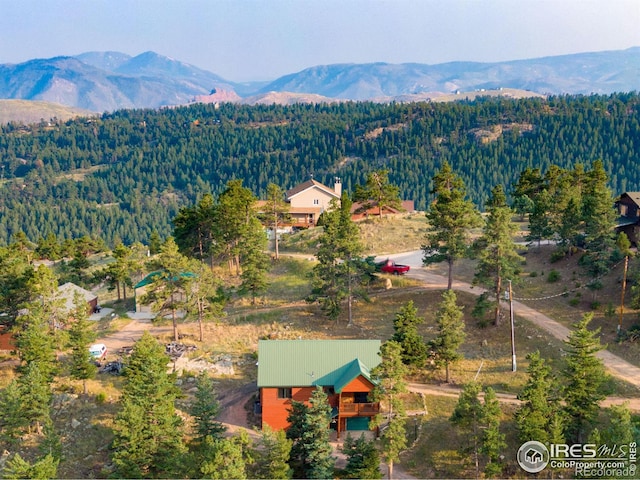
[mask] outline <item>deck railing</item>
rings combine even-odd
[[[340,415],[361,416],[371,416],[377,414],[379,411],[379,403],[341,403],[339,409]]]

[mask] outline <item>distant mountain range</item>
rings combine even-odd
[[[146,52],[134,57],[118,52],[89,52],[75,56],[32,60],[19,64],[0,64],[0,98],[45,101],[96,112],[110,111],[126,108],[154,108],[199,102],[282,103],[335,101],[346,100],[387,102],[432,99],[458,92],[507,89],[525,90],[537,94],[602,94],[640,90],[640,46],[624,50],[587,53],[494,63],[454,62],[434,65],[416,64],[338,64],[312,67],[280,78],[270,83],[238,83],[227,80],[215,74],[153,52]]]

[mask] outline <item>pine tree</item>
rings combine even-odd
[[[399,188],[389,182],[388,176],[389,171],[385,169],[372,172],[367,175],[367,180],[365,186],[356,185],[353,197],[353,202],[362,202],[363,204],[359,211],[361,212],[366,211],[375,206],[378,210],[379,219],[382,219],[382,210],[388,207],[392,207],[397,209],[401,209],[401,200],[399,196]]]
[[[191,407],[191,413],[195,420],[197,436],[196,439],[201,442],[208,436],[214,439],[220,439],[226,430],[225,426],[216,420],[216,416],[219,414],[220,408],[213,381],[205,372],[201,372],[197,378],[196,386],[195,401]]]
[[[150,255],[155,255],[159,253],[163,242],[162,241],[158,232],[154,230],[151,233],[149,239],[149,251]]]
[[[329,422],[331,415],[331,408],[328,403],[326,395],[319,386],[313,393],[309,400],[310,404],[307,414],[305,425],[306,427],[302,434],[302,440],[305,446],[305,478],[314,479],[320,479],[333,478],[333,474],[335,459],[331,454],[332,448],[329,442]]]
[[[279,234],[278,232],[279,226],[286,222],[289,216],[288,213],[290,208],[288,203],[284,199],[284,192],[279,186],[273,183],[269,183],[267,186],[266,212],[267,216],[267,225],[272,230],[274,237],[274,245],[275,259],[279,260]]]
[[[417,326],[424,322],[423,318],[418,317],[417,309],[411,300],[401,307],[400,311],[396,315],[394,321],[394,334],[391,339],[399,343],[402,347],[402,354],[403,362],[407,365],[412,365],[416,367],[421,368],[426,360],[427,350],[426,344],[418,332]]]
[[[268,256],[265,252],[267,245],[267,239],[264,233],[264,229],[257,219],[251,218],[247,224],[240,250],[240,255],[242,266],[240,293],[250,293],[253,305],[255,305],[256,297],[261,293],[265,291],[268,285],[267,275],[270,265]]]
[[[593,331],[588,330],[588,326],[593,317],[592,312],[584,315],[582,320],[574,324],[568,338],[565,342],[567,351],[566,366],[563,372],[564,380],[563,398],[568,419],[567,431],[569,440],[580,443],[587,438],[587,428],[594,420],[599,410],[599,402],[605,398],[604,385],[606,378],[606,373],[602,362],[595,354],[603,348],[599,342],[600,328]]]
[[[500,460],[501,453],[506,447],[505,434],[500,433],[501,413],[500,406],[494,390],[490,387],[486,387],[485,392],[482,413],[483,428],[481,452],[487,456],[487,462],[484,470],[485,476],[490,478],[501,474],[503,466]]]
[[[404,378],[407,372],[407,368],[402,361],[402,346],[397,342],[390,340],[382,344],[380,351],[381,363],[372,369],[371,374],[376,380],[376,384],[371,394],[371,400],[378,402],[384,400],[387,406],[388,412],[386,422],[381,412],[375,416],[370,423],[370,428],[381,427],[385,422],[387,425],[382,437],[382,455],[388,466],[388,477],[392,478],[394,464],[399,458],[400,453],[406,449],[407,444],[405,426],[406,416],[403,405],[399,398],[400,394],[406,392],[406,384]]]
[[[352,326],[352,301],[355,296],[367,297],[362,287],[369,272],[369,266],[360,258],[364,248],[361,242],[359,228],[351,219],[351,201],[346,193],[342,193],[340,204],[332,200],[330,210],[324,212],[323,232],[319,239],[319,248],[317,253],[318,263],[313,270],[313,288],[309,300],[320,302],[325,313],[331,320],[337,320],[342,310],[342,302],[347,299],[348,324]]]
[[[166,312],[170,312],[172,320],[174,341],[179,342],[177,319],[178,311],[186,306],[185,293],[188,282],[193,278],[193,273],[187,271],[188,265],[188,259],[178,252],[178,248],[173,238],[169,237],[166,242],[162,245],[160,253],[153,263],[157,271],[153,274],[152,281],[141,301],[145,304],[150,304],[155,312],[161,315]]]
[[[481,445],[483,411],[483,407],[479,399],[479,395],[481,388],[479,384],[475,382],[465,384],[450,420],[453,424],[459,427],[462,432],[463,436],[467,441],[465,445],[461,446],[461,452],[463,456],[471,453],[475,468],[475,478],[479,478],[480,466],[480,461],[479,457]]]
[[[28,425],[29,419],[22,416],[22,401],[20,387],[17,380],[12,380],[7,386],[0,391],[0,404],[3,408],[0,408],[0,440],[11,445],[18,441],[24,429]]]
[[[329,423],[331,415],[331,408],[327,401],[327,397],[320,386],[314,391],[309,400],[309,407],[302,402],[292,401],[292,408],[288,417],[290,426],[287,430],[287,438],[293,442],[291,450],[291,462],[295,478],[332,478],[335,460],[331,455],[332,449],[329,440]]]
[[[458,306],[456,302],[457,298],[454,290],[446,290],[442,296],[442,301],[436,313],[436,321],[438,329],[438,334],[429,344],[431,355],[434,358],[436,366],[440,367],[444,365],[446,370],[446,382],[450,383],[450,365],[464,356],[459,352],[459,348],[464,342],[466,336],[462,308]]]
[[[601,443],[609,445],[622,445],[631,443],[638,440],[640,436],[640,432],[634,428],[634,424],[628,402],[621,405],[612,405],[606,409],[608,418],[608,426],[601,432]]]
[[[169,360],[162,346],[146,331],[136,343],[125,372],[126,382],[122,390],[121,403],[122,407],[115,420],[112,460],[119,474],[128,478],[137,478],[145,476],[176,477],[180,475],[180,471],[176,471],[180,456],[186,452],[183,436],[182,420],[176,413],[175,402],[180,390],[173,384],[173,378],[166,373]]]
[[[69,347],[71,348],[70,365],[70,374],[72,378],[83,381],[83,393],[87,395],[87,380],[94,378],[97,372],[97,368],[89,352],[90,345],[94,342],[96,335],[92,325],[89,321],[86,300],[77,292],[74,299],[75,307],[73,314],[73,319],[69,331]]]
[[[251,477],[261,479],[279,479],[286,480],[292,478],[293,471],[289,465],[290,454],[292,445],[292,441],[287,438],[284,430],[272,430],[267,426],[263,429],[261,438],[257,449],[254,453],[256,461]]]
[[[213,239],[213,251],[227,260],[230,273],[241,274],[240,250],[250,219],[256,216],[254,209],[256,198],[251,190],[242,186],[242,180],[232,180],[227,183],[226,189],[219,196],[218,201],[214,208]]]
[[[548,191],[545,189],[536,195],[529,217],[529,230],[526,239],[530,242],[537,242],[539,246],[541,241],[551,238],[554,233],[550,218],[550,211],[552,200]]]
[[[535,440],[548,445],[551,441],[552,423],[557,420],[554,415],[560,408],[558,401],[554,396],[557,386],[551,374],[551,369],[540,355],[538,351],[526,355],[529,362],[527,369],[528,379],[522,390],[518,395],[518,399],[523,402],[514,415],[520,440],[524,442]]]
[[[50,412],[50,406],[52,395],[50,381],[45,374],[41,371],[39,362],[31,362],[26,365],[21,376],[17,379],[20,393],[20,415],[26,422],[30,432],[34,427],[36,433],[41,434],[43,426],[51,421]]]
[[[188,206],[181,209],[173,220],[174,229],[173,235],[181,253],[189,257],[194,257],[204,261],[207,256],[210,255],[213,238],[214,208],[214,197],[210,194],[205,194],[195,206]]]
[[[57,473],[59,462],[53,455],[48,454],[33,463],[27,462],[17,452],[12,458],[8,460],[2,472],[3,478],[13,480],[25,479],[40,480],[48,480],[53,478],[57,478]]]
[[[611,264],[611,256],[614,246],[616,215],[615,209],[613,208],[614,202],[611,192],[607,185],[608,178],[601,160],[593,162],[591,171],[587,172],[587,182],[583,198],[583,205],[585,245],[587,251],[584,262],[590,275],[595,280],[600,276],[608,272]]]
[[[378,479],[382,478],[382,474],[380,470],[380,455],[377,450],[373,441],[366,440],[363,434],[356,440],[348,434],[341,449],[343,454],[347,456],[347,463],[340,478],[357,479]]]
[[[476,243],[475,247],[478,252],[478,262],[474,278],[474,284],[480,284],[492,287],[495,298],[495,308],[494,325],[499,325],[501,318],[501,312],[500,301],[503,290],[503,282],[507,279],[514,279],[517,275],[522,258],[517,252],[517,247],[512,238],[518,228],[511,220],[512,213],[506,202],[502,186],[498,185],[493,190],[488,206],[489,214],[484,227],[482,236]]]
[[[242,480],[247,478],[246,469],[246,464],[243,451],[243,444],[237,437],[233,438],[215,438],[208,435],[205,439],[204,459],[200,467],[201,478],[225,480],[228,479],[235,479]]]
[[[424,253],[423,262],[426,265],[447,260],[448,266],[448,289],[452,289],[453,275],[453,266],[456,260],[463,258],[468,254],[470,243],[470,229],[481,225],[482,221],[478,211],[471,201],[466,199],[466,190],[463,180],[453,172],[449,164],[445,161],[441,169],[433,179],[434,188],[431,192],[436,197],[426,214],[429,225],[429,231],[426,236],[426,241],[422,248]]]
[[[184,306],[189,314],[197,316],[199,331],[199,342],[204,341],[204,323],[208,321],[220,319],[224,314],[223,309],[226,299],[222,290],[222,283],[219,277],[215,275],[212,271],[199,260],[192,259],[189,263],[188,271],[194,274],[192,278],[186,277],[187,282],[185,286],[187,294],[187,300]]]

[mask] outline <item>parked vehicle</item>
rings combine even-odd
[[[406,273],[410,270],[410,266],[407,265],[397,264],[393,260],[387,259],[386,261],[380,262],[376,264],[377,270],[384,273],[388,273],[396,275],[401,275]]]
[[[94,344],[89,347],[89,352],[91,357],[96,360],[104,360],[107,354],[107,349],[106,345],[105,345],[101,343],[97,344]]]

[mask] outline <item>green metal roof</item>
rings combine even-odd
[[[380,363],[379,353],[381,340],[261,340],[258,345],[258,387],[279,387],[334,386],[337,392],[362,373],[369,380],[369,371]]]
[[[145,276],[145,277],[136,284],[135,283],[134,289],[136,289],[150,284],[154,282],[158,276],[163,272],[159,270],[158,271],[154,271]],[[180,277],[187,278],[191,278],[195,277],[195,274],[188,272],[180,273]]]
[[[348,364],[345,370],[339,378],[334,382],[334,389],[336,393],[342,392],[343,388],[359,376],[363,376],[368,380],[375,384],[376,382],[371,378],[369,369],[357,358]]]

